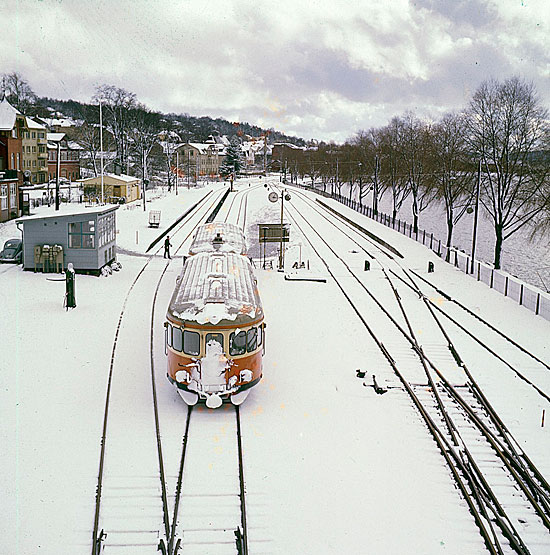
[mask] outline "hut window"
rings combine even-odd
[[[69,244],[69,248],[74,248],[95,249],[95,222],[91,219],[90,221],[78,222],[73,222],[68,224]]]

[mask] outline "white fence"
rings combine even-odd
[[[412,225],[383,213],[374,214],[372,209],[355,201],[337,194],[332,194],[304,185],[295,185],[301,188],[313,191],[318,194],[335,200],[421,243],[429,248],[444,260],[452,264],[457,268],[480,281],[535,313],[550,321],[550,296],[537,288],[525,283],[520,280],[493,268],[487,264],[475,259],[472,273],[472,260],[470,256],[453,248],[448,249],[439,239],[435,238],[433,234],[420,229],[415,233]]]

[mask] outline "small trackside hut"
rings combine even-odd
[[[114,261],[116,256],[116,214],[117,206],[104,206],[82,210],[81,206],[75,209],[69,207],[65,210],[45,215],[34,215],[16,220],[17,225],[23,234],[23,266],[24,270],[59,271],[67,268],[67,263],[72,263],[76,272],[99,274],[102,267]],[[55,265],[48,259],[53,252],[56,256]]]
[[[193,405],[203,399],[209,408],[219,407],[225,399],[235,404],[242,403],[252,387],[258,383],[262,376],[262,358],[265,344],[264,315],[251,263],[246,256],[223,250],[225,228],[215,231],[215,240],[211,241],[213,252],[199,252],[186,260],[168,308],[165,326],[165,339],[168,358],[168,378],[188,405]]]

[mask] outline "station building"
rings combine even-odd
[[[140,198],[140,179],[130,176],[122,174],[118,175],[108,173],[103,175],[103,195],[105,202],[119,202],[122,198],[124,203],[132,202]],[[101,200],[102,192],[101,176],[79,180],[83,190],[85,198],[91,200],[96,198]]]
[[[75,271],[83,273],[99,274],[102,268],[116,259],[116,211],[119,206],[100,206],[86,209],[67,207],[65,210],[46,215],[34,215],[17,219],[16,223],[23,236],[23,266],[24,270],[43,271],[61,271],[67,268],[68,263],[72,263]]]

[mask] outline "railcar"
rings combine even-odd
[[[198,252],[187,259],[178,280],[168,308],[165,326],[165,340],[168,363],[167,377],[188,405],[194,405],[201,399],[210,408],[218,408],[226,399],[237,405],[244,401],[253,386],[262,379],[262,358],[265,346],[265,330],[264,315],[252,266],[247,257],[233,252],[225,252],[219,240],[212,247],[212,252]],[[215,237],[224,231],[217,230]]]
[[[232,224],[217,222],[212,222],[198,227],[189,250],[189,255],[194,255],[203,252],[211,252],[215,251],[230,252],[238,254],[245,255],[247,250],[245,237],[241,229],[237,226]]]

